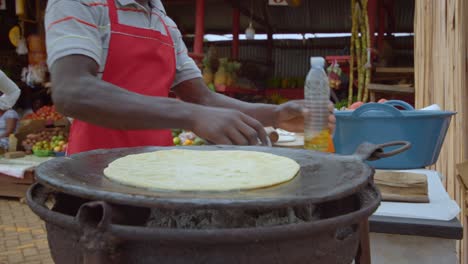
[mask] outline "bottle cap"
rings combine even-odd
[[[325,59],[322,57],[311,57],[310,59],[311,67],[319,67],[323,68],[325,65]]]

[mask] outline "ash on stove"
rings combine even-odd
[[[170,210],[158,209],[151,209],[151,213],[147,223],[147,227],[173,228],[184,229],[209,229],[232,228],[265,227],[299,223],[312,221],[320,219],[319,210],[316,210],[315,205],[308,205],[299,207],[290,207],[278,209],[262,210],[222,209],[202,209],[191,211]]]

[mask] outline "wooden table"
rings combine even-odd
[[[12,197],[21,198],[25,197],[26,190],[30,187],[29,186],[35,182],[34,172],[34,168],[40,164],[50,159],[51,158],[44,158],[32,156],[28,155],[28,156],[16,159],[8,159],[1,157],[0,160],[1,169],[0,170],[0,196],[7,197]],[[23,173],[22,178],[15,177],[12,175],[18,176],[18,174]]]
[[[30,185],[34,183],[35,181],[34,173],[34,169],[30,169],[25,172],[23,179],[13,177],[11,176],[0,173],[0,196],[6,197],[25,198],[26,192]]]
[[[401,263],[422,264],[458,264],[456,240],[461,240],[463,235],[463,229],[459,220],[444,221],[417,219],[394,217],[372,216],[369,218],[370,226],[371,256],[372,263],[385,264],[397,264]]]
[[[362,232],[361,235],[361,249],[369,249],[368,245],[370,245],[370,251],[359,251],[360,263],[395,264],[403,263],[420,264],[418,263],[431,264],[453,264],[457,263],[456,241],[462,239],[463,235],[463,229],[459,220],[443,221],[408,218],[378,216],[374,215],[369,218],[369,233],[366,233],[366,222],[361,223]],[[303,134],[297,134],[297,139],[293,142],[273,144],[277,147],[303,148]]]

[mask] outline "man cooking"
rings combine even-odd
[[[259,138],[263,144],[268,143],[264,126],[273,126],[292,131],[303,131],[303,116],[305,112],[301,101],[293,101],[280,105],[252,104],[233,99],[211,91],[205,86],[199,69],[189,56],[181,35],[175,23],[167,16],[160,0],[49,0],[45,19],[48,59],[52,80],[52,96],[57,108],[61,113],[74,118],[69,141],[68,153],[71,154],[95,149],[140,146],[167,146],[172,144],[171,128],[180,128],[192,131],[199,136],[216,144],[257,145]],[[329,128],[334,129],[335,119],[330,105]],[[167,98],[171,88],[181,100]]]

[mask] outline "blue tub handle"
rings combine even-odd
[[[399,106],[403,108],[405,110],[415,110],[414,107],[407,103],[403,101],[399,100],[390,100],[383,103],[383,104],[395,106]]]
[[[399,110],[392,106],[387,104],[377,103],[367,103],[354,110],[351,116],[355,117],[359,117],[368,112],[377,110],[378,111],[382,111],[389,114],[393,117],[402,117],[403,115]]]

